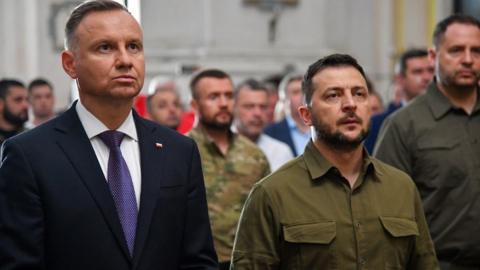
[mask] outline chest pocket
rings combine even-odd
[[[447,135],[441,136],[431,134],[431,136],[424,136],[418,140],[418,149],[414,166],[414,171],[420,173],[413,176],[416,181],[421,181],[423,185],[431,187],[435,189],[450,188],[458,186],[460,182],[464,180],[467,166],[462,151],[461,138],[453,138]]]
[[[388,269],[406,269],[415,242],[415,238],[419,235],[418,227],[416,222],[405,218],[387,217],[380,217],[381,223],[386,233],[386,242],[387,244],[384,249],[385,262]]]
[[[332,221],[327,222],[323,222],[303,224],[287,225],[283,226],[283,236],[286,243],[285,246],[284,254],[288,259],[289,265],[284,269],[337,269],[336,265],[335,254],[336,223]]]

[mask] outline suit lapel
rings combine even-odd
[[[60,135],[57,138],[57,142],[75,169],[99,208],[117,241],[127,258],[131,258],[124,238],[122,229],[112,197],[109,188],[97,159],[95,153],[79,119],[75,109],[76,102],[66,113],[59,117],[56,129]]]
[[[156,206],[158,190],[160,188],[161,180],[163,177],[163,171],[165,167],[165,154],[161,147],[156,147],[156,143],[165,143],[164,139],[159,132],[155,133],[156,127],[150,124],[146,121],[142,119],[134,112],[134,116],[139,140],[139,144],[141,168],[141,182],[142,180],[140,207],[137,229],[134,253],[134,270],[138,263],[145,245],[151,223],[153,212]]]

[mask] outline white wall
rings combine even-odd
[[[148,86],[149,80],[156,75],[179,76],[183,93],[188,96],[188,75],[179,75],[181,65],[196,65],[222,68],[231,73],[236,81],[252,76],[260,79],[270,74],[283,71],[288,63],[303,72],[307,66],[326,54],[334,52],[349,53],[356,57],[376,84],[379,91],[386,93],[392,72],[392,59],[395,52],[393,26],[393,1],[405,1],[405,46],[427,46],[426,1],[404,0],[299,0],[298,6],[281,9],[278,13],[274,42],[269,41],[269,21],[275,16],[272,12],[245,5],[242,0],[177,0],[173,1],[141,0],[141,15],[144,32],[147,66],[147,79],[144,89]],[[63,29],[68,11],[78,0],[1,0],[0,5],[0,53],[0,77],[16,77],[27,82],[37,76],[45,77],[53,82],[56,88],[57,108],[65,107],[69,102],[71,82],[61,68],[60,57]],[[451,3],[447,1],[437,1],[436,16],[440,19],[451,12]],[[51,35],[52,31],[58,35],[55,40]],[[53,28],[48,24],[53,20]]]

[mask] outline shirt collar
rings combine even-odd
[[[318,150],[313,143],[311,139],[306,147],[303,155],[307,169],[309,172],[312,179],[316,181],[321,180],[329,171],[333,170],[337,170]],[[368,169],[369,170],[376,170],[373,160],[368,153],[364,147],[363,152],[364,157],[363,162],[362,174],[369,173]],[[374,179],[379,179],[378,177]]]
[[[90,140],[103,132],[109,130],[103,123],[90,112],[86,109],[80,99],[76,104],[76,111],[87,135]],[[138,138],[132,111],[130,112],[127,117],[117,130],[125,134],[129,137],[135,141],[138,141]]]
[[[426,96],[427,102],[430,109],[435,119],[437,120],[445,115],[449,111],[456,108],[444,94],[440,90],[437,86],[437,82],[435,78],[430,84],[427,91]],[[477,100],[474,108],[472,114],[479,110],[480,110],[480,104],[479,100],[478,89],[477,90]]]
[[[288,115],[286,117],[285,115],[285,119],[290,130],[291,129],[298,129],[296,124],[292,117]]]

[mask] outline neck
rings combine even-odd
[[[34,116],[34,120],[33,118],[32,123],[36,126],[37,126],[49,120],[53,117],[53,114],[51,114],[51,115],[43,117]]]
[[[305,125],[305,124],[298,113],[292,113],[291,116],[295,123],[298,129],[303,133],[305,133],[309,131],[309,126]]]
[[[199,123],[199,125],[207,134],[217,146],[221,152],[225,155],[227,152],[230,143],[229,139],[229,130],[227,129],[215,129],[206,127],[206,126]]]
[[[458,107],[463,109],[469,116],[472,112],[477,100],[477,87],[465,88],[459,88],[449,87],[440,83],[436,83],[439,89],[450,101],[454,105]]]
[[[1,117],[0,115],[1,120],[0,121],[0,129],[2,129],[4,131],[11,131],[18,130],[19,128],[19,127],[10,123],[3,118],[3,114]]]
[[[118,128],[125,120],[128,116],[132,109],[133,105],[133,99],[117,100],[113,100],[111,99],[103,101],[102,99],[85,97],[80,96],[80,99],[87,110],[91,113],[103,123],[108,129],[114,130]]]
[[[321,141],[316,138],[313,142],[316,147],[323,156],[339,170],[343,177],[347,179],[351,187],[353,187],[360,173],[363,163],[363,150],[362,145],[360,145],[354,149],[350,150],[339,150],[327,145]]]

